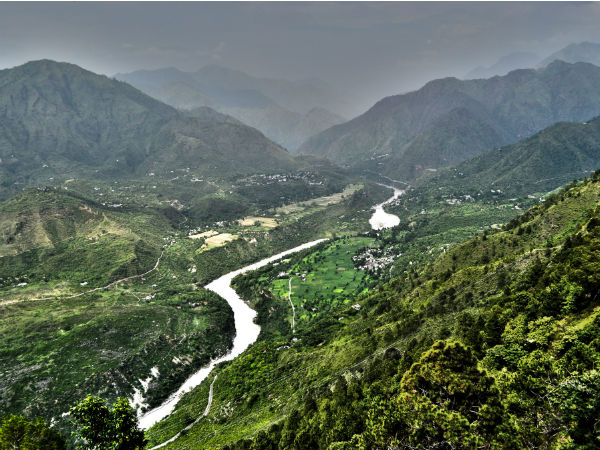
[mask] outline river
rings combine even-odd
[[[369,220],[372,230],[381,230],[381,229],[394,227],[400,223],[400,219],[398,216],[385,212],[383,207],[396,199],[406,191],[404,191],[392,186],[380,184],[393,190],[394,192],[392,197],[381,203],[374,206],[375,211]]]
[[[216,293],[227,301],[233,311],[236,333],[231,351],[225,355],[212,361],[206,366],[194,373],[181,385],[179,389],[160,405],[148,411],[139,417],[139,424],[142,429],[147,429],[170,414],[181,396],[200,384],[209,374],[216,365],[222,362],[231,360],[238,356],[257,340],[261,327],[254,322],[256,312],[248,306],[246,302],[238,296],[236,292],[231,288],[231,281],[238,275],[248,271],[256,270],[288,255],[314,246],[327,239],[320,239],[303,244],[222,276],[204,287]]]
[[[223,356],[214,360],[193,374],[181,385],[179,389],[160,405],[148,411],[139,417],[139,424],[142,429],[146,430],[173,412],[177,403],[182,395],[200,384],[210,373],[215,366],[222,362],[231,360],[238,356],[257,340],[260,332],[260,326],[253,321],[257,313],[231,288],[231,282],[237,275],[260,268],[286,256],[314,246],[327,239],[319,239],[301,245],[262,260],[258,262],[226,274],[206,285],[205,288],[214,292],[226,300],[233,310],[236,334],[233,341],[233,346],[230,352]],[[375,210],[369,222],[373,230],[378,230],[394,226],[400,223],[399,217],[385,212],[383,207],[399,197],[404,191],[391,186],[383,185],[394,190],[394,195],[384,202],[374,206]]]

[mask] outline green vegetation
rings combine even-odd
[[[238,235],[238,240],[207,250],[202,239],[189,238],[203,226],[175,208],[127,206],[116,208],[101,204],[75,192],[91,185],[67,183],[69,190],[51,188],[27,191],[0,205],[2,212],[0,223],[2,237],[0,268],[2,306],[0,348],[0,402],[3,411],[54,418],[59,429],[68,431],[70,425],[62,416],[66,407],[92,393],[113,402],[118,397],[134,398],[142,409],[157,405],[194,371],[230,348],[234,331],[232,313],[224,300],[199,287],[226,272],[315,238],[330,235],[332,229],[349,234],[367,230],[368,206],[387,196],[386,190],[373,185],[350,187],[331,201],[318,198],[309,203],[301,202],[277,218],[277,227],[244,226],[235,221],[213,224],[220,232]],[[115,188],[113,195],[126,195],[122,185]],[[352,212],[357,209],[364,211],[355,217]]]
[[[363,270],[355,270],[355,262],[353,258],[360,252],[368,248],[376,240],[366,237],[346,237],[323,243],[312,249],[293,255],[289,259],[262,269],[236,277],[233,282],[236,291],[258,311],[259,320],[265,324],[262,330],[263,338],[272,328],[286,335],[292,331],[292,312],[289,296],[290,278],[292,287],[291,298],[295,308],[295,329],[301,329],[309,322],[328,316],[342,305],[346,304],[375,284],[376,280]]]
[[[41,449],[48,450],[64,450],[66,447],[66,443],[63,437],[57,432],[53,430],[40,418],[33,421],[29,421],[22,416],[13,415],[4,417],[0,423],[0,450],[37,450]]]
[[[122,289],[120,292],[101,292],[72,299],[23,303],[5,306],[0,323],[2,331],[0,358],[3,369],[0,379],[2,390],[2,409],[58,419],[68,405],[93,392],[111,400],[119,396],[133,397],[133,387],[142,393],[146,404],[153,406],[159,403],[193,371],[229,349],[234,329],[232,313],[225,301],[208,291],[192,291],[180,293],[165,291],[147,295],[148,300],[139,299]],[[148,379],[146,388],[138,381]],[[153,368],[159,375],[153,376]]]
[[[7,174],[0,196],[8,197],[28,185],[57,184],[19,192],[0,205],[0,406],[5,412],[44,417],[58,430],[72,431],[65,409],[79,422],[81,448],[142,448],[182,434],[165,448],[286,449],[513,449],[586,450],[599,447],[600,283],[600,173],[547,195],[567,178],[598,166],[600,118],[585,124],[560,123],[516,144],[493,150],[458,167],[424,175],[388,208],[402,218],[399,227],[374,232],[368,229],[371,206],[390,196],[389,190],[348,174],[315,157],[294,158],[256,132],[207,109],[189,118],[119,82],[46,60],[0,73],[0,103],[12,101],[13,87],[31,101],[33,111],[13,110],[0,129],[0,175]],[[512,116],[513,102],[496,104],[493,113],[477,108],[454,109],[428,119],[425,133],[386,141],[404,150],[366,163],[367,170],[402,157],[406,176],[416,176],[423,167],[448,164],[482,150],[478,147],[532,133],[547,119],[534,116],[527,130]],[[140,411],[159,404],[194,371],[231,348],[234,331],[233,314],[225,301],[201,286],[230,271],[319,237],[328,241],[234,280],[235,287],[258,313],[259,339],[236,359],[219,365],[208,379],[183,397],[173,414],[143,434],[137,430],[128,397]],[[430,95],[454,102],[456,91],[477,100],[493,81],[440,80],[415,93],[379,103],[369,114],[392,108],[395,117]],[[552,81],[551,96],[562,95],[564,76],[597,76],[591,67],[556,63],[541,72],[522,72],[535,96],[543,96]],[[8,415],[3,422],[0,437],[26,447],[48,438],[57,449],[65,444],[41,422]],[[576,91],[577,115],[592,111],[596,92]],[[572,97],[559,105],[543,103],[542,111],[576,116]],[[40,131],[35,118],[55,109],[48,127]],[[424,150],[447,142],[438,161]],[[90,102],[65,101],[67,87]],[[206,407],[211,382],[214,396],[206,417],[197,418]],[[26,161],[13,157],[15,145],[21,142]],[[353,136],[353,145],[362,146],[373,136]],[[496,80],[519,84],[513,74]],[[500,121],[507,134],[495,136]]]
[[[590,449],[600,445],[597,439],[599,340],[598,265],[600,180],[595,178],[558,193],[496,231],[488,232],[450,249],[430,263],[402,274],[384,285],[357,298],[361,311],[343,305],[330,315],[310,321],[294,335],[275,334],[255,344],[238,359],[217,368],[213,403],[208,416],[167,448],[211,448],[226,445],[229,449],[392,448],[533,448]],[[150,443],[158,443],[172,436],[195,410],[206,403],[208,381],[184,397],[174,414],[147,432]],[[259,322],[273,319],[259,315]]]
[[[131,408],[127,399],[121,397],[113,404],[112,409],[108,408],[102,399],[93,396],[89,396],[70,409],[70,414],[77,424],[78,441],[76,448],[84,450],[140,450],[144,448],[146,443],[143,431],[138,429],[135,411]]]
[[[91,73],[74,65],[43,60],[0,71],[0,107],[4,111],[0,135],[0,200],[5,200],[25,188],[60,184],[69,180],[90,180],[122,184],[134,180],[138,186],[187,183],[187,191],[197,183],[219,179],[221,188],[230,188],[226,181],[255,174],[284,173],[330,165],[324,160],[295,158],[285,150],[263,136],[259,131],[235,121],[225,121],[216,113],[203,115],[199,118],[184,114],[144,94],[128,84]],[[171,189],[158,189],[154,195],[167,195]],[[175,200],[179,198],[168,197],[160,200]]]
[[[555,61],[543,69],[518,70],[501,77],[473,80],[462,80],[447,78],[431,81],[418,91],[384,98],[359,117],[326,130],[306,140],[299,152],[329,157],[336,162],[408,182],[431,169],[453,166],[493,147],[512,143],[531,135],[561,120],[583,122],[599,115],[600,83],[600,68],[589,64],[570,64],[560,61]],[[581,175],[572,174],[571,179]]]

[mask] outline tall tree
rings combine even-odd
[[[134,450],[143,449],[147,442],[144,437],[144,432],[138,428],[136,416],[127,399],[119,398],[113,405],[112,409],[108,408],[103,400],[91,395],[71,408],[70,412],[76,423],[80,440],[78,447],[83,450]]]

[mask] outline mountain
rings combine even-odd
[[[514,70],[519,69],[534,67],[539,58],[537,55],[529,52],[516,52],[503,56],[494,64],[488,67],[480,66],[468,72],[462,79],[475,79],[490,78],[497,75],[504,75]]]
[[[242,122],[264,132],[267,137],[293,152],[308,138],[332,126],[342,123],[345,119],[322,108],[316,107],[304,114],[297,113],[282,108],[272,103],[263,107],[216,107],[221,111],[238,119]]]
[[[411,179],[426,170],[455,165],[468,158],[478,154],[490,147],[513,143],[559,121],[583,121],[600,114],[600,68],[587,63],[571,64],[557,60],[542,70],[526,69],[514,71],[505,76],[482,80],[461,80],[449,78],[432,81],[419,90],[411,93],[384,98],[362,115],[348,122],[333,127],[307,140],[298,151],[325,156],[337,163],[368,170],[392,177]]]
[[[1,198],[26,186],[52,183],[71,178],[109,179],[145,176],[150,172],[163,176],[175,170],[188,170],[200,175],[204,174],[223,177],[269,171],[294,169],[297,164],[289,153],[263,136],[259,131],[241,124],[188,116],[144,94],[128,84],[95,74],[74,65],[43,60],[0,71],[0,158]]]
[[[231,116],[219,112],[207,106],[203,106],[183,111],[187,116],[194,117],[206,121],[234,124],[243,126],[244,124],[240,121]]]
[[[577,43],[571,44],[564,48],[552,54],[540,62],[536,67],[544,67],[556,60],[560,60],[568,63],[585,62],[600,66],[600,44],[588,42],[583,42],[581,43]]]
[[[550,191],[575,178],[586,176],[600,167],[600,116],[586,123],[574,123],[560,122],[530,137],[509,146],[493,149],[460,164],[454,168],[445,170],[443,175],[438,177],[434,184],[441,182],[453,189],[459,188],[477,190],[499,189],[508,195]]]
[[[128,82],[149,95],[177,108],[184,109],[192,109],[202,106],[208,106],[218,110],[262,131],[266,136],[293,151],[307,138],[329,127],[344,121],[344,119],[331,111],[345,111],[348,107],[330,86],[318,80],[308,80],[299,82],[277,79],[270,79],[254,77],[243,72],[214,65],[203,68],[196,72],[184,72],[174,68],[159,69],[152,71],[141,70],[127,74],[115,74],[116,79]]]

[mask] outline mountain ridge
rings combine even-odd
[[[203,106],[209,106],[221,112],[232,116],[246,124],[259,129],[268,137],[293,151],[308,137],[330,126],[344,121],[338,112],[346,109],[345,102],[325,83],[308,80],[296,82],[282,79],[254,77],[241,71],[210,64],[194,72],[186,72],[173,68],[137,71],[125,74],[115,74],[116,78],[129,82],[148,94],[177,108],[188,110]],[[315,108],[326,111],[315,118],[314,112]]]
[[[275,170],[292,170],[298,166],[293,157],[281,147],[265,138],[259,131],[242,124],[220,120],[203,120],[185,115],[171,107],[152,98],[126,83],[87,71],[71,64],[43,60],[0,71],[0,170],[3,189],[13,192],[21,188],[72,178],[113,178],[117,176],[134,177],[146,176],[149,170],[166,175],[170,170],[190,169],[202,174],[229,176],[236,174],[247,174]]]
[[[506,145],[532,134],[558,121],[583,121],[600,114],[600,68],[587,63],[572,64],[556,61],[543,69],[519,69],[501,77],[495,77],[485,80],[460,80],[452,77],[431,81],[418,91],[384,98],[363,114],[352,120],[328,129],[308,139],[298,151],[328,157],[338,164],[367,167],[389,177],[408,178],[427,168],[435,169],[456,164],[466,157],[475,155],[490,145]],[[448,138],[464,140],[459,154],[449,150],[447,145],[440,142],[437,152],[446,152],[446,161],[435,161],[430,165],[415,171],[415,165],[424,165],[420,161],[405,163],[401,159],[414,138],[435,139],[435,132],[427,134],[427,128],[437,121],[446,119],[458,107],[466,108],[477,122],[482,120],[493,132],[493,137],[473,135],[469,142],[465,142],[460,120],[450,121],[453,125],[437,131],[447,133]],[[376,164],[369,164],[368,160],[374,157],[382,157]],[[378,169],[377,164],[385,166]]]

